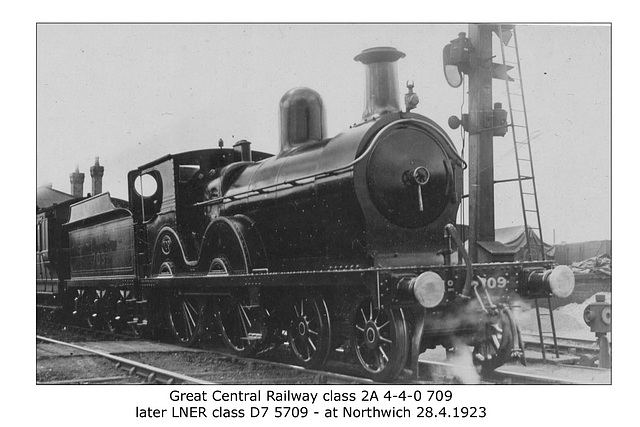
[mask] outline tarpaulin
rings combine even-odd
[[[572,263],[571,268],[574,273],[591,273],[611,277],[612,270],[611,269],[611,256],[607,254],[598,256],[592,257],[582,261],[578,262]]]
[[[516,260],[528,260],[527,239],[524,226],[515,226],[513,227],[509,227],[497,229],[495,231],[495,240],[512,249],[517,251]],[[535,260],[542,258],[539,256],[541,245],[541,239],[530,226],[528,232],[531,243],[533,255],[531,259]],[[545,259],[553,259],[555,251],[554,246],[544,243]]]

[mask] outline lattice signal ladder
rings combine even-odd
[[[519,185],[528,254],[529,260],[545,260],[544,242],[540,218],[528,123],[516,31],[515,26],[505,26],[499,25],[498,32],[501,42],[502,62],[506,69],[517,68],[517,78],[505,79],[514,149],[518,175],[516,179]],[[535,299],[536,314],[542,355],[543,360],[547,360],[544,345],[544,335],[552,334],[556,358],[559,357],[557,338],[551,299],[546,297],[551,330],[543,331],[541,319],[542,314],[539,309],[538,298]],[[540,239],[538,246],[535,241],[533,233],[537,233]],[[507,44],[513,38],[513,46]]]
[[[517,69],[517,78],[505,79],[510,118],[516,163],[518,176],[515,180],[519,183],[521,202],[529,260],[544,260],[545,256],[543,235],[541,227],[540,217],[533,162],[531,150],[529,131],[525,100],[515,26],[508,27],[500,25],[498,33],[503,43],[500,43],[503,63],[507,69],[512,67]],[[539,235],[540,241],[538,246],[530,230]],[[508,45],[508,38],[513,40],[513,46]]]

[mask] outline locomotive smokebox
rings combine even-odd
[[[403,52],[391,47],[378,47],[374,48],[366,49],[353,59],[365,64],[366,74],[365,107],[363,114],[363,120],[367,120],[382,114],[401,111],[398,80],[397,61],[406,56]]]
[[[311,141],[319,141],[324,138],[326,126],[325,123],[325,113],[322,99],[318,93],[310,88],[295,88],[285,93],[280,102],[280,121],[281,131],[280,135],[281,145],[281,152],[285,152],[301,144]]]

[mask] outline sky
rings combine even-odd
[[[283,94],[293,87],[306,86],[318,91],[325,102],[329,137],[336,134],[362,118],[365,68],[352,58],[367,47],[392,46],[407,54],[398,64],[401,93],[405,93],[404,81],[413,80],[421,102],[415,111],[441,123],[460,151],[462,147],[461,131],[448,129],[447,117],[460,114],[464,97],[462,88],[449,88],[442,73],[442,48],[462,31],[468,32],[467,24],[372,24],[314,25],[296,24],[228,25],[178,24],[42,25],[37,25],[37,145],[36,149],[37,185],[51,183],[55,189],[70,192],[69,175],[77,166],[85,175],[85,193],[91,191],[89,169],[97,156],[105,169],[103,189],[115,197],[126,198],[126,175],[129,170],[169,153],[215,147],[221,137],[228,148],[241,139],[252,141],[254,149],[270,152],[278,151],[278,104]],[[548,243],[611,239],[611,28],[606,25],[517,25],[517,32],[543,232]],[[504,185],[496,190],[496,228],[522,224],[517,187]],[[515,163],[511,135],[494,139],[496,179],[514,177]],[[503,81],[494,80],[494,102],[507,102]]]

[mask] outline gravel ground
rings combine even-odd
[[[232,383],[241,382],[246,384],[261,383],[267,381],[274,382],[295,383],[305,376],[301,373],[264,365],[258,362],[252,363],[246,363],[225,358],[221,359],[218,355],[205,352],[177,352],[173,353],[143,353],[126,355],[127,358],[157,367],[214,382],[225,383]]]
[[[264,365],[258,362],[247,363],[218,356],[209,352],[177,351],[163,352],[145,352],[117,354],[125,358],[155,367],[212,382],[232,384],[236,383],[251,384],[276,383],[294,384],[299,382],[310,383],[310,377],[302,372]],[[96,356],[87,356],[79,354],[79,350],[73,350],[74,355],[62,355],[51,352],[44,346],[38,349],[36,377],[37,382],[47,382],[68,380],[122,376],[126,375],[125,371],[116,369],[114,363]],[[135,377],[125,382],[141,382],[142,380]]]
[[[114,363],[97,356],[79,356],[61,357],[51,357],[37,358],[36,365],[36,381],[43,383],[58,381],[95,378],[103,378],[121,376],[125,375],[124,371],[117,369]]]
[[[101,351],[112,352],[122,357],[174,372],[214,382],[227,383],[262,383],[266,382],[281,383],[309,382],[309,377],[299,372],[266,366],[259,363],[247,363],[221,357],[213,353],[191,349],[180,351],[179,347],[140,340],[110,341],[111,337],[93,337],[84,331],[78,331],[73,328],[61,328],[54,325],[40,324],[37,328],[37,334],[58,340],[77,343],[82,346],[91,347]],[[36,381],[43,383],[47,382],[120,376],[126,375],[125,371],[116,369],[113,362],[75,350],[48,343],[36,343]],[[138,378],[130,378],[127,382],[140,382]]]

